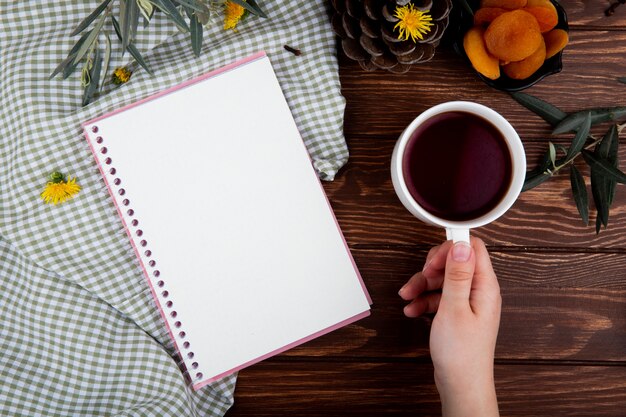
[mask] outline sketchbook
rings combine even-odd
[[[195,389],[290,348],[369,315],[371,301],[322,188],[267,56],[262,52],[82,124],[85,135],[173,341],[184,364],[184,371]]]

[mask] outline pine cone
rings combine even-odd
[[[369,71],[383,69],[395,73],[405,73],[415,64],[431,60],[448,24],[448,19],[452,6],[452,0],[331,0],[333,8],[332,15],[332,24],[334,32],[341,38],[341,46],[346,56],[359,62],[362,68]],[[411,2],[415,9],[427,13],[432,17],[432,24],[420,40],[414,41],[410,38],[406,40],[400,39],[398,28],[393,30],[399,19],[395,15],[396,8],[408,5]]]

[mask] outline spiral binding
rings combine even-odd
[[[117,171],[113,164],[112,158],[108,156],[108,149],[102,136],[98,135],[95,139],[96,144],[100,145],[98,157],[105,165],[99,164],[107,177],[112,178],[112,182],[107,181],[109,190],[124,220],[126,231],[132,242],[138,241],[138,245],[133,244],[140,258],[147,258],[147,265],[142,261],[143,268],[154,292],[157,296],[161,310],[169,326],[170,332],[175,339],[185,368],[188,360],[194,359],[195,355],[188,340],[181,321],[177,319],[178,313],[175,309],[165,282],[160,276],[161,275],[147,241],[142,238],[143,230],[139,228],[139,221],[136,217],[130,201],[126,196],[126,191],[122,186],[122,180],[117,176]],[[184,373],[189,375],[192,385],[194,381],[192,374],[199,368],[198,362],[194,361],[190,364],[190,369],[184,369]],[[195,375],[195,380],[201,380],[203,376],[202,372],[197,371]],[[95,124],[90,130],[96,135],[100,129]],[[116,191],[119,196],[125,197],[121,200],[121,207],[117,202]],[[143,249],[143,255],[139,252]],[[125,221],[130,218],[130,222]]]

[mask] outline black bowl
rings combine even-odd
[[[486,77],[474,70],[478,77],[488,85],[501,91],[514,92],[522,90],[532,86],[547,76],[558,73],[562,70],[562,50],[552,57],[546,60],[542,66],[534,73],[524,80],[517,80],[509,78],[506,74],[502,73],[498,79],[493,80]],[[463,38],[465,34],[473,25],[473,15],[469,14],[458,2],[455,5],[456,17],[455,15],[456,25],[450,27],[457,27],[456,35],[453,41],[453,45],[456,52],[463,56],[471,68],[471,63],[464,50],[463,45]],[[555,28],[562,29],[568,33],[569,29],[566,12],[557,0],[550,0],[556,9],[558,17],[558,22]],[[466,0],[471,8],[475,11],[479,6],[479,1]]]

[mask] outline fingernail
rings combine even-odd
[[[429,259],[424,265],[422,271],[422,272],[426,271],[426,270],[431,263],[432,261],[432,259]]]
[[[471,253],[471,247],[467,243],[463,242],[457,242],[452,249],[452,257],[454,261],[461,262],[466,262],[469,260]]]
[[[407,285],[406,284],[398,291],[398,295],[402,296],[402,294],[406,288]]]

